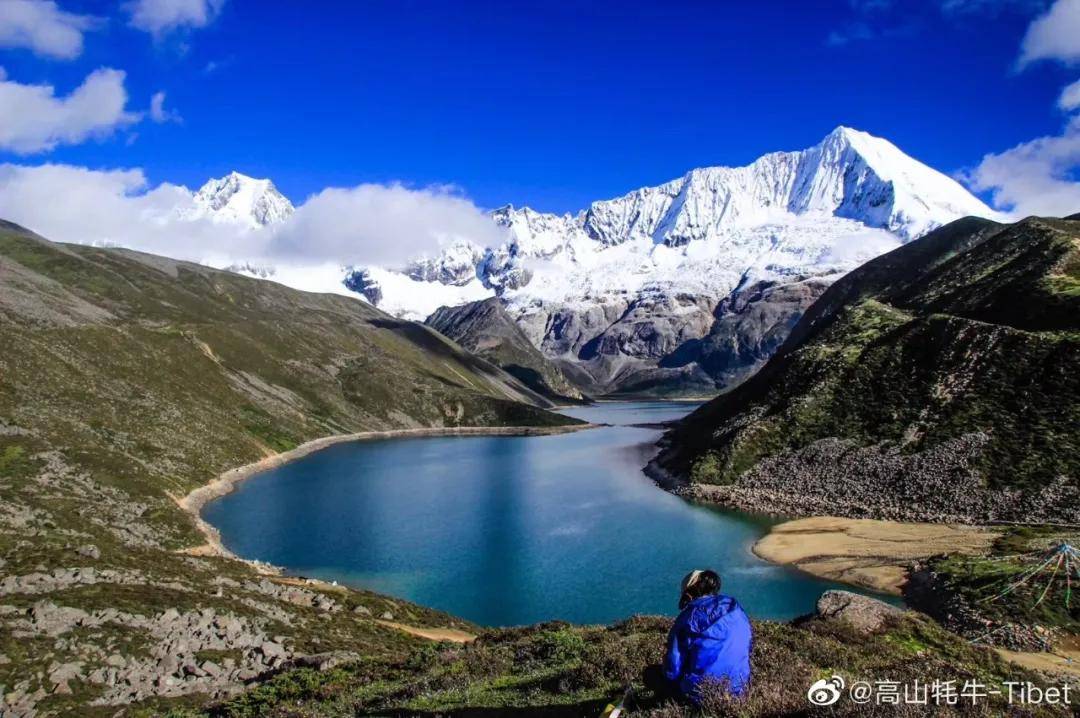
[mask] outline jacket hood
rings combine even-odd
[[[687,624],[690,629],[696,633],[703,634],[709,634],[710,630],[734,612],[742,612],[738,602],[732,597],[722,594],[717,594],[696,599],[687,606],[685,610],[690,612],[688,617]]]

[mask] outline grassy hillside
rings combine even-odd
[[[752,380],[701,408],[670,433],[659,464],[701,486],[695,493],[720,502],[784,512],[956,520],[1080,521],[1080,222],[1032,218],[1010,226],[974,219],[961,220],[864,265],[833,285],[806,313],[775,357]]]
[[[581,391],[572,384],[558,367],[546,358],[532,343],[503,307],[497,297],[454,307],[442,307],[425,320],[426,324],[475,354],[501,367],[535,391],[557,402],[578,402],[583,399]]]
[[[849,681],[893,681],[909,686],[935,679],[977,682],[1000,689],[1004,681],[1040,680],[914,614],[894,617],[883,629],[867,634],[842,621],[814,618],[797,625],[756,621],[752,661],[753,681],[744,702],[716,694],[708,697],[701,712],[660,700],[640,683],[643,669],[660,661],[669,620],[639,616],[609,627],[576,627],[558,623],[486,632],[471,646],[426,646],[400,661],[372,661],[351,665],[329,673],[293,672],[234,700],[217,705],[207,712],[179,714],[174,718],[240,718],[302,716],[487,716],[508,715],[558,717],[599,716],[606,703],[621,696],[628,685],[635,690],[630,715],[669,718],[697,715],[745,717],[827,715],[927,716],[924,705],[859,706],[845,696],[832,708],[815,710],[806,699],[807,688],[817,679],[839,674]],[[1070,715],[1070,708],[1059,706],[1010,707],[1002,696],[991,696],[977,702],[932,708],[934,715]]]
[[[537,407],[550,404],[511,376],[423,326],[396,320],[360,301],[338,296],[310,294],[200,266],[127,251],[54,244],[7,223],[0,228],[0,686],[7,710],[66,711],[75,705],[139,703],[148,697],[216,694],[307,654],[348,650],[374,656],[397,656],[420,640],[375,619],[418,625],[468,626],[445,615],[371,594],[261,578],[244,564],[201,554],[202,537],[174,500],[224,471],[324,435],[403,427],[485,425],[561,425],[573,421]]]

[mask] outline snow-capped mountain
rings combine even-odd
[[[194,207],[186,211],[186,218],[208,218],[214,221],[235,224],[255,229],[282,222],[292,215],[294,208],[291,202],[279,192],[270,180],[253,178],[234,171],[222,178],[209,180],[193,195]]]
[[[464,238],[400,267],[367,266],[340,270],[330,265],[311,270],[240,261],[233,270],[314,290],[354,291],[391,314],[422,320],[441,306],[453,306],[497,296],[531,341],[587,392],[675,390],[705,393],[733,384],[758,367],[780,344],[803,311],[836,278],[869,259],[964,215],[1000,218],[955,181],[913,159],[886,140],[841,126],[807,150],[770,153],[744,167],[704,167],[658,186],[638,189],[618,198],[596,202],[576,214],[555,215],[509,206],[490,212],[492,221],[505,232],[505,241],[486,248]],[[234,172],[206,183],[180,212],[185,219],[208,219],[250,230],[272,230],[293,215],[293,206],[271,183]]]
[[[753,370],[777,347],[801,313],[836,277],[869,259],[964,215],[998,216],[954,180],[914,160],[886,140],[840,126],[809,150],[771,153],[744,167],[713,167],[693,170],[684,177],[594,204],[576,215],[555,215],[508,207],[493,211],[492,219],[507,230],[505,243],[483,249],[465,242],[453,245],[437,256],[420,259],[401,272],[371,266],[350,278],[356,288],[377,287],[368,298],[392,313],[421,319],[442,304],[457,304],[497,294],[532,341],[588,390],[602,392],[676,386],[689,390],[711,390],[731,384]]]

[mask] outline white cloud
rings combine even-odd
[[[1059,108],[1066,112],[1080,109],[1080,79],[1064,88],[1059,98],[1058,103]]]
[[[965,175],[973,190],[990,192],[995,207],[1020,216],[1036,215],[1053,216],[1070,215],[1080,211],[1080,184],[1077,180],[1077,173],[1080,169],[1080,114],[1074,114],[1066,123],[1060,134],[1041,137],[1021,143],[1003,152],[986,154],[976,168]],[[1024,37],[1017,66],[1021,69],[1038,60],[1054,60],[1067,64],[1080,59],[1080,0],[1056,0],[1048,11],[1031,22]],[[1058,107],[1066,113],[1080,109],[1080,80],[1064,87],[1057,101]]]
[[[57,97],[52,85],[24,85],[7,79],[6,74],[0,68],[0,149],[25,154],[49,150],[60,144],[75,144],[93,136],[105,136],[122,127],[138,121],[139,115],[125,111],[127,96],[124,86],[125,72],[103,67],[89,74],[82,84],[65,97]]]
[[[1037,138],[1000,153],[986,155],[978,167],[968,174],[968,180],[977,191],[990,191],[995,205],[1000,209],[1009,209],[1019,216],[1037,215],[1066,216],[1080,211],[1080,184],[1070,178],[1080,165],[1080,115],[1072,119],[1060,135]]]
[[[1035,61],[1047,59],[1070,63],[1080,60],[1080,0],[1056,0],[1047,12],[1036,19],[1030,24],[1023,39],[1018,66],[1022,68]]]
[[[459,239],[468,239],[481,245],[495,244],[501,237],[501,230],[469,200],[445,188],[410,189],[400,185],[365,184],[349,189],[329,188],[308,199],[274,237],[271,254],[281,257],[300,259],[314,255],[349,264],[371,264],[390,266],[403,263],[414,256]]]
[[[150,106],[149,114],[152,121],[156,123],[177,122],[181,122],[183,118],[174,110],[169,110],[164,107],[164,103],[166,95],[165,91],[159,91],[152,96]]]
[[[444,188],[411,189],[398,185],[363,185],[349,189],[327,189],[313,196],[282,226],[254,230],[205,218],[191,219],[195,206],[190,190],[167,182],[151,187],[140,169],[102,171],[57,164],[30,166],[0,164],[0,218],[11,220],[56,241],[125,247],[221,267],[245,263],[276,268],[272,279],[306,290],[348,292],[342,287],[343,266],[374,264],[399,267],[420,253],[436,251],[441,243],[464,237],[481,244],[501,241],[504,232],[470,201]]]
[[[238,229],[215,225],[208,221],[181,222],[172,220],[175,208],[193,207],[190,193],[180,187],[166,183],[150,188],[142,171],[137,169],[101,171],[66,165],[50,164],[30,167],[4,163],[0,168],[0,217],[27,227],[50,239],[75,243],[123,246],[169,256],[199,260],[230,248],[242,251],[243,233]]]
[[[215,19],[224,4],[225,0],[134,0],[126,5],[130,18],[131,26],[159,37],[177,29],[205,27]]]
[[[83,33],[100,25],[100,20],[91,16],[79,15],[63,11],[51,0],[1,0],[0,5],[0,47],[27,48],[39,55],[59,59],[74,59],[83,52]]]

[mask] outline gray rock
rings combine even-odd
[[[282,658],[286,656],[286,651],[283,645],[270,641],[265,641],[260,645],[259,650],[267,659]]]
[[[76,548],[76,553],[83,556],[96,560],[100,558],[100,551],[97,546],[90,544],[86,544]]]
[[[829,590],[822,594],[817,603],[817,615],[824,619],[844,621],[860,631],[870,633],[881,630],[889,619],[903,614],[900,609],[882,601],[851,592],[838,590]]]
[[[293,662],[293,666],[312,668],[321,672],[330,670],[346,662],[357,660],[359,658],[358,654],[347,652],[329,652],[302,656],[297,657]]]
[[[49,681],[53,686],[53,692],[57,694],[70,694],[71,690],[69,685],[69,681],[83,678],[82,663],[76,662],[72,662],[53,666],[48,675]]]
[[[475,354],[505,369],[534,391],[552,400],[563,401],[567,398],[582,400],[582,393],[573,386],[561,370],[536,348],[525,333],[515,322],[496,297],[453,307],[441,307],[425,320],[426,324]]]

